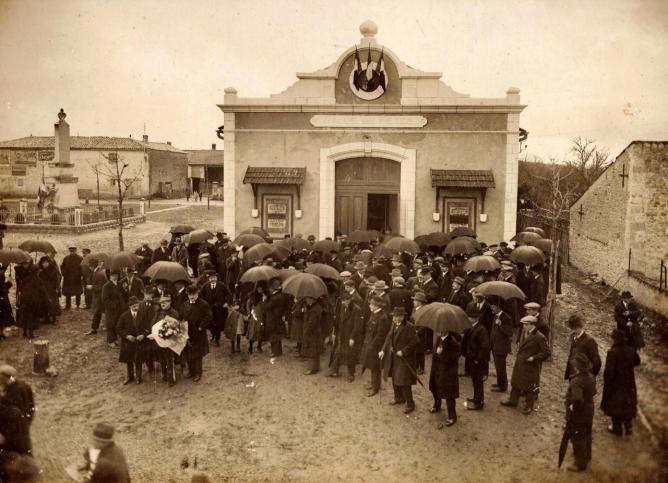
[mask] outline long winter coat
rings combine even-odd
[[[91,293],[92,297],[91,302],[91,308],[94,314],[104,314],[104,306],[102,302],[102,291],[108,280],[104,268],[98,268],[91,276]]]
[[[138,312],[136,317],[133,317],[131,311],[127,309],[119,318],[116,329],[120,339],[120,343],[119,362],[124,363],[133,363],[137,358],[140,353],[139,347],[140,343],[139,341],[130,341],[125,337],[130,336],[136,337],[143,334],[143,329],[141,326],[141,321]]]
[[[39,262],[39,270],[38,275],[42,282],[48,298],[49,315],[53,316],[57,316],[61,314],[59,298],[60,294],[60,285],[59,281],[60,277],[57,266],[47,257],[42,257]],[[41,267],[44,260],[49,260],[49,265],[45,268]]]
[[[301,300],[296,300],[292,308],[292,322],[290,332],[290,338],[296,342],[296,343],[301,344],[303,339],[303,327],[305,310],[304,309],[305,302],[302,298]]]
[[[171,261],[171,252],[168,248],[164,248],[161,246],[154,250],[152,256],[151,261],[151,265],[159,261]]]
[[[325,314],[321,302],[317,301],[311,305],[304,304],[303,327],[302,354],[306,357],[314,357],[324,353],[324,348],[323,319]]]
[[[385,310],[381,309],[376,313],[371,313],[367,322],[364,344],[362,349],[361,360],[363,365],[363,369],[377,370],[381,370],[381,363],[378,354],[382,349],[391,326],[391,322]]]
[[[336,349],[344,363],[349,365],[353,365],[357,364],[363,341],[363,337],[362,298],[356,293],[346,301],[340,300],[337,309],[337,318],[334,330],[337,345]],[[352,348],[349,343],[350,339],[354,341]]]
[[[10,281],[6,281],[4,273],[0,272],[0,330],[5,327],[11,326],[15,324],[12,308],[9,298],[9,290],[12,285]]]
[[[291,296],[280,291],[278,291],[271,294],[268,299],[264,302],[264,310],[265,332],[267,338],[274,336],[285,336],[286,332],[285,322],[283,320],[289,312],[291,305]]]
[[[594,411],[594,406],[593,399],[596,392],[596,384],[593,374],[585,372],[575,374],[570,378],[565,403],[567,410],[567,421],[575,425],[579,425],[591,427],[593,421]],[[573,405],[573,410],[569,409],[569,405]]]
[[[64,257],[60,267],[62,275],[62,294],[65,296],[74,296],[82,294],[83,278],[82,267],[81,265],[83,258],[76,253],[71,253]]]
[[[247,336],[248,340],[258,341],[262,341],[265,339],[264,334],[264,304],[265,302],[263,294],[258,292],[254,292],[249,295],[247,307],[248,317],[248,325]]]
[[[534,328],[519,346],[513,369],[511,380],[512,387],[521,391],[533,391],[540,386],[540,375],[542,362],[548,358],[550,353],[546,338],[541,332]],[[534,361],[530,362],[527,359],[532,356]]]
[[[211,328],[223,330],[227,319],[228,309],[223,305],[231,303],[232,300],[230,292],[223,282],[217,281],[213,289],[210,282],[205,283],[200,292],[200,296],[208,303],[212,310],[212,314],[213,318]]]
[[[383,364],[383,374],[385,378],[391,377],[394,385],[399,386],[409,386],[417,383],[416,372],[417,361],[415,355],[415,349],[419,342],[415,326],[405,321],[399,325],[392,323],[382,349],[384,353]],[[396,354],[400,351],[403,353],[401,357]]]
[[[478,322],[471,328],[465,332],[462,344],[462,351],[466,359],[466,366],[470,375],[488,376],[489,371],[489,362],[490,344],[487,329]]]
[[[32,330],[37,329],[39,325],[39,319],[46,317],[49,313],[48,295],[42,281],[37,275],[37,267],[33,265],[22,278],[19,284],[19,296],[17,305],[20,309],[20,320],[21,324],[25,329]]]
[[[121,449],[112,442],[101,450],[98,456],[96,464],[89,481],[91,483],[131,483],[128,466],[124,455]],[[87,449],[84,453],[84,457],[86,464],[86,469],[90,470],[91,466],[90,457]]]
[[[135,255],[142,257],[141,261],[139,263],[136,268],[139,276],[142,276],[146,269],[149,268],[152,263],[153,251],[150,247],[146,246],[142,246],[135,251]]]
[[[640,362],[639,356],[633,347],[624,343],[615,343],[607,354],[603,377],[604,383],[601,407],[605,414],[611,418],[628,419],[634,418],[637,413],[637,394],[634,369]]]
[[[581,352],[585,354],[589,360],[591,365],[591,373],[595,376],[599,373],[601,366],[601,361],[598,350],[598,346],[595,340],[585,332],[577,339],[572,335],[570,335],[570,349],[567,361],[564,379],[568,380],[573,371],[569,361],[576,353]]]
[[[102,289],[102,304],[104,308],[105,320],[106,326],[109,328],[115,328],[122,313],[127,310],[127,306],[123,292],[119,283],[115,284],[111,281],[108,281]]]
[[[630,343],[637,349],[639,349],[645,346],[644,338],[642,332],[639,321],[642,314],[637,304],[633,301],[629,302],[627,307],[623,306],[625,302],[621,301],[615,306],[614,310],[615,320],[617,324],[617,328],[625,333]],[[627,311],[627,315],[623,313]],[[631,325],[627,325],[629,322]]]
[[[188,322],[188,331],[189,339],[188,344],[184,350],[186,359],[195,359],[204,357],[209,352],[208,339],[206,330],[212,322],[212,314],[211,309],[208,303],[199,297],[192,305],[189,300],[182,306],[179,314],[181,319]]]
[[[394,288],[389,291],[388,296],[390,300],[390,308],[393,309],[396,307],[403,307],[408,315],[409,314],[412,313],[413,308],[412,293],[408,289],[402,288]]]
[[[429,381],[429,388],[435,399],[455,399],[459,397],[459,387],[458,364],[461,353],[461,337],[450,332],[445,339],[438,337],[435,349],[432,356],[432,362]],[[438,347],[443,349],[442,353],[438,354]]]
[[[498,314],[493,314],[490,339],[492,353],[497,356],[507,356],[511,351],[511,345],[513,330],[513,323],[511,317],[502,311]]]

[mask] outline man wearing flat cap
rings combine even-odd
[[[75,298],[76,308],[80,307],[83,282],[82,264],[83,258],[77,252],[76,246],[72,242],[68,248],[69,252],[64,258],[60,267],[63,278],[62,285],[62,293],[65,299],[65,310],[71,309],[71,299],[73,295]]]
[[[539,332],[541,332],[549,341],[549,328],[548,324],[543,321],[540,316],[541,305],[535,302],[529,302],[523,305],[526,313],[526,315],[534,316],[537,320],[536,327]],[[518,337],[517,341],[520,342],[520,338],[522,331],[518,332]]]
[[[529,315],[521,319],[522,326],[521,337],[511,379],[511,391],[509,399],[501,402],[502,406],[517,407],[521,395],[525,396],[525,405],[522,412],[526,415],[530,414],[534,409],[535,400],[540,388],[540,375],[542,362],[549,358],[550,352],[546,337],[536,328],[537,318]]]
[[[125,456],[121,448],[114,443],[114,427],[107,423],[98,423],[95,427],[90,447],[85,450],[84,455],[84,465],[78,469],[86,472],[85,479],[91,483],[130,483],[130,479],[129,470]]]
[[[101,301],[104,308],[105,322],[107,333],[107,344],[111,347],[118,347],[116,330],[118,321],[121,315],[126,309],[126,301],[119,281],[120,275],[119,271],[115,270],[110,272],[109,279],[102,289]]]
[[[403,414],[409,414],[415,410],[415,405],[412,393],[412,385],[417,383],[415,353],[415,348],[419,342],[414,326],[406,321],[406,310],[402,307],[395,307],[392,312],[392,324],[384,343],[383,348],[377,355],[383,363],[383,374],[385,378],[392,377],[394,400],[389,403],[393,405],[407,404]]]
[[[387,304],[384,298],[377,296],[373,296],[369,302],[370,314],[366,326],[365,338],[361,358],[363,366],[363,370],[367,368],[371,371],[371,382],[367,387],[368,391],[367,396],[371,397],[379,392],[381,383],[381,362],[377,354],[381,351],[390,328],[391,323],[387,314]]]

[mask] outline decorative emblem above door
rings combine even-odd
[[[382,49],[378,61],[372,61],[371,56],[371,48],[368,49],[367,58],[366,62],[361,63],[359,51],[355,48],[355,67],[351,73],[349,80],[350,87],[353,93],[358,97],[365,100],[373,100],[378,98],[385,93],[389,79],[386,72]]]

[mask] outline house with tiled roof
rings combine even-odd
[[[134,183],[128,195],[133,198],[180,195],[187,189],[188,153],[173,146],[169,143],[149,142],[148,136],[144,135],[142,139],[99,136],[70,136],[70,159],[74,166],[74,171],[78,180],[78,189],[82,200],[95,198],[99,189],[101,198],[109,198],[115,196],[117,192],[115,180],[105,175],[110,159],[116,157],[128,164],[127,173],[140,176],[138,182]],[[0,196],[5,198],[16,197],[34,198],[41,183],[48,180],[52,173],[55,140],[54,136],[31,136],[0,142]]]
[[[191,193],[200,193],[204,196],[210,196],[214,199],[223,199],[224,165],[224,150],[216,148],[216,144],[212,144],[211,150],[185,150],[188,154],[188,178],[189,188]]]

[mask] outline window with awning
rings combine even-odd
[[[259,185],[294,185],[297,192],[297,209],[300,209],[300,188],[305,179],[306,167],[263,167],[249,166],[246,171],[243,181],[244,184],[250,184],[253,190],[254,198],[254,208],[257,209],[258,193],[258,189]]]

